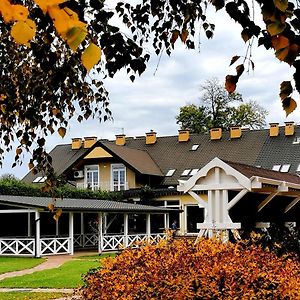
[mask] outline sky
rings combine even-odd
[[[200,49],[189,50],[178,40],[170,57],[163,53],[161,60],[155,55],[151,58],[146,71],[132,83],[124,71],[119,72],[113,79],[109,78],[104,81],[106,88],[109,92],[110,102],[110,109],[113,115],[113,121],[102,123],[96,120],[88,120],[78,124],[75,120],[71,121],[67,133],[63,139],[57,134],[47,137],[46,147],[49,151],[58,144],[70,143],[72,138],[77,137],[96,136],[100,138],[114,139],[116,134],[124,133],[128,136],[142,136],[151,129],[157,132],[157,136],[176,135],[179,128],[175,118],[181,106],[192,103],[199,104],[200,91],[199,87],[205,80],[217,77],[223,84],[226,74],[235,74],[235,67],[229,67],[231,57],[235,55],[245,55],[246,46],[240,36],[240,26],[220,11],[216,14],[212,11],[213,22],[216,26],[213,39],[207,40],[203,32],[201,36]],[[271,50],[267,51],[261,47],[257,48],[254,44],[252,56],[255,66],[255,70],[243,74],[238,83],[237,91],[242,94],[244,101],[254,100],[267,109],[269,113],[266,118],[267,122],[278,122],[282,124],[287,121],[300,121],[300,107],[286,119],[278,94],[280,83],[284,80],[291,80],[293,70],[286,64],[277,60]],[[21,179],[28,171],[27,167],[29,155],[23,156],[23,164],[11,169],[15,153],[7,153],[0,174],[12,174]],[[293,98],[298,99],[296,93]]]

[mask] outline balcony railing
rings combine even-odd
[[[106,181],[101,181],[98,189],[108,191],[114,191],[114,189],[111,183],[112,182]],[[87,188],[87,185],[85,183],[79,182],[81,183],[76,183],[76,187],[82,189]],[[121,187],[122,188],[118,190],[128,190],[129,188],[128,182],[125,182],[125,186]]]

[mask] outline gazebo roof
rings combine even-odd
[[[129,213],[154,213],[159,214],[168,213],[174,211],[178,209],[171,209],[165,208],[146,205],[129,203],[125,202],[107,200],[89,199],[72,199],[68,198],[60,199],[60,198],[55,200],[49,197],[15,196],[9,195],[0,195],[0,204],[9,205],[13,205],[21,207],[32,208],[38,208],[48,210],[48,205],[54,203],[56,208],[61,208],[68,211],[89,211],[100,212]]]

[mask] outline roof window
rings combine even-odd
[[[299,164],[296,170],[296,172],[300,172],[300,164]]]
[[[192,176],[196,174],[199,170],[197,167],[196,169],[192,169],[192,170],[189,175]]]
[[[171,177],[175,172],[176,169],[172,169],[168,170],[168,171],[165,176],[167,177]]]
[[[182,172],[181,176],[187,176],[189,174],[191,170],[190,169],[186,169]]]
[[[292,144],[297,145],[295,144],[300,144],[300,137],[295,137]]]
[[[196,151],[198,149],[199,145],[200,144],[194,144],[191,149],[192,151]]]
[[[43,176],[40,176],[36,178],[31,182],[36,183],[41,183],[46,182],[44,181],[48,178],[46,176],[42,177]]]
[[[274,165],[272,169],[274,171],[279,171],[281,167],[281,165]]]
[[[282,172],[288,172],[290,168],[290,164],[286,164],[282,165],[282,166],[280,170]]]

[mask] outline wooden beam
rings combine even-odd
[[[248,190],[246,189],[244,189],[240,191],[227,205],[227,210],[229,210],[241,200],[248,192]]]
[[[265,228],[269,228],[270,226],[270,222],[256,222],[255,224],[255,228],[259,228],[260,229]]]
[[[284,211],[284,213],[286,213],[291,209],[299,202],[300,198],[300,197],[296,197],[298,198],[295,198],[292,202],[287,205]]]
[[[27,213],[36,212],[36,210],[32,209],[8,209],[6,210],[0,210],[0,214],[3,213],[3,214],[6,213],[15,213],[13,214],[18,213]]]
[[[187,192],[198,202],[200,208],[201,207],[207,208],[208,204],[207,206],[207,201],[204,200],[201,196],[190,190],[190,191]]]
[[[197,223],[197,229],[203,229],[218,230],[235,229],[240,229],[241,227],[241,223],[233,223],[229,222],[221,223],[216,223],[208,222],[206,223]]]
[[[258,212],[259,212],[270,202],[277,196],[279,192],[276,192],[269,195],[269,196],[258,205]]]

